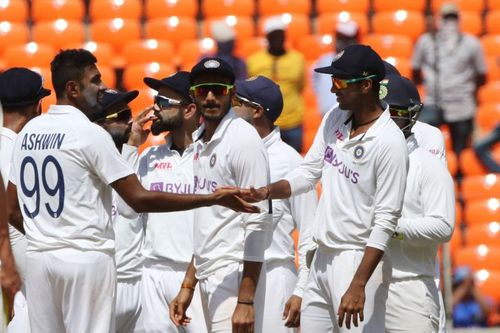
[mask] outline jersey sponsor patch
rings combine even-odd
[[[344,175],[346,179],[350,180],[353,184],[357,184],[359,180],[359,173],[353,170],[342,161],[340,160],[338,155],[337,155],[332,147],[327,146],[325,150],[324,157],[324,161],[331,165],[337,170],[339,174]],[[362,146],[357,146],[360,147]]]
[[[150,191],[164,192],[164,183],[162,182],[152,182],[150,185]]]

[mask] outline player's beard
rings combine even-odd
[[[179,109],[178,113],[171,117],[163,117],[162,112],[154,113],[158,118],[152,123],[151,128],[151,133],[155,136],[167,131],[171,131],[183,127],[183,110]]]

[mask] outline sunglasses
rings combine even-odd
[[[376,77],[376,75],[371,75],[364,77],[360,78],[348,79],[341,79],[332,77],[332,83],[335,88],[339,90],[347,88],[349,84],[358,82],[362,81]]]
[[[235,107],[239,107],[243,105],[245,105],[255,108],[263,107],[260,104],[255,102],[251,101],[248,99],[239,95],[237,95],[233,98],[232,102],[232,106]]]
[[[132,115],[132,112],[130,108],[126,108],[114,113],[109,115],[105,117],[105,120],[120,121],[127,121],[127,122],[131,119]]]
[[[169,98],[158,94],[159,95],[154,96],[154,104],[158,106],[161,110],[162,109],[170,108],[183,105],[187,104],[181,101],[174,99]]]
[[[210,91],[211,92],[217,96],[224,96],[229,94],[231,90],[234,86],[229,84],[215,83],[204,83],[196,85],[195,85],[190,88],[190,89],[193,93],[195,97],[206,97]]]

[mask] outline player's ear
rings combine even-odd
[[[370,92],[372,89],[373,85],[373,81],[371,79],[367,79],[360,82],[361,84],[361,89],[364,94],[370,93]]]
[[[253,115],[253,119],[260,119],[260,118],[265,116],[264,113],[264,109],[261,107],[257,107],[259,108],[253,108],[254,112]]]
[[[73,80],[71,80],[67,82],[65,86],[65,91],[67,96],[72,98],[76,98],[79,96],[80,92],[80,86],[78,82]]]
[[[184,119],[189,119],[191,118],[197,114],[197,109],[196,104],[192,103],[188,104],[184,113]]]

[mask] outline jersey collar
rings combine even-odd
[[[272,132],[265,137],[263,138],[263,142],[266,148],[267,149],[280,140],[281,140],[280,134],[280,130],[278,126],[275,126]]]
[[[231,108],[223,118],[217,127],[210,141],[208,142],[211,142],[217,140],[222,137],[225,131],[229,125],[232,121],[234,119],[238,118],[234,112],[232,108]],[[205,123],[204,123],[194,132],[193,133],[193,141],[195,142],[201,139],[205,130]]]
[[[379,131],[383,130],[386,124],[390,121],[392,121],[389,110],[389,105],[381,100],[382,106],[384,110],[380,116],[368,129],[365,133],[359,135],[354,138],[350,138],[350,140],[355,139],[360,141],[368,137],[372,137],[377,135]],[[347,132],[349,132],[351,128],[352,124],[352,117],[353,119],[352,113],[343,124],[347,127]]]
[[[408,154],[410,154],[416,149],[419,147],[416,139],[414,134],[412,134],[406,139],[408,150]]]
[[[69,115],[78,117],[86,120],[90,122],[90,121],[86,115],[80,110],[70,105],[53,105],[55,104],[51,105],[50,106],[48,110],[48,114],[69,114]]]

